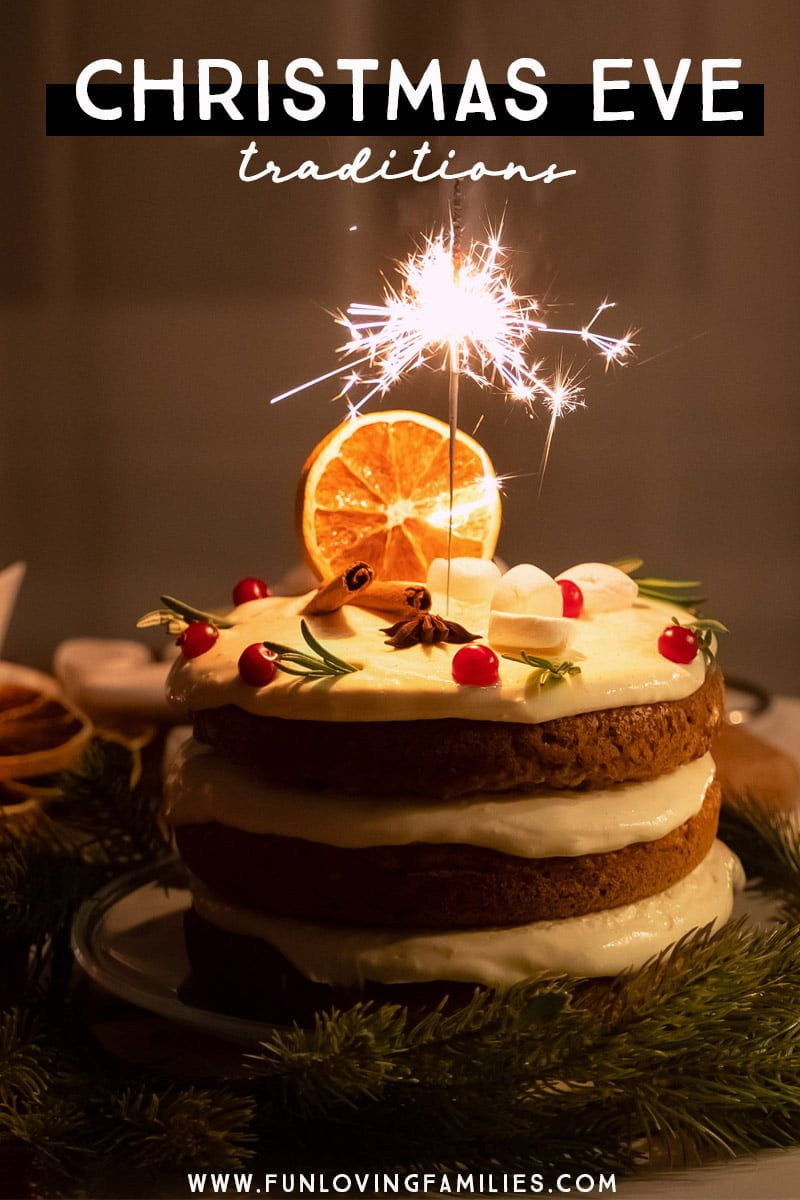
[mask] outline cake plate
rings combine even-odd
[[[183,915],[191,904],[185,873],[178,859],[170,859],[118,878],[84,903],[75,918],[72,941],[75,957],[89,977],[112,994],[141,1008],[226,1041],[249,1045],[264,1040],[279,1026],[209,1010],[183,991],[190,970],[183,939]],[[789,1150],[688,1169],[652,1173],[617,1182],[616,1193],[628,1200],[792,1200],[796,1200],[800,1163],[800,1151]],[[762,922],[771,919],[770,902],[756,892],[745,892],[737,899],[736,910]]]
[[[185,872],[178,860],[172,858],[121,876],[92,896],[79,908],[72,929],[72,948],[79,965],[92,980],[117,997],[153,1013],[224,1040],[252,1044],[266,1039],[277,1026],[257,1020],[242,1018],[209,1009],[184,990],[190,971],[183,935],[183,916],[191,903]]]
[[[176,857],[121,876],[89,898],[79,909],[72,930],[72,949],[79,964],[93,981],[119,998],[158,1015],[226,1040],[250,1044],[266,1039],[277,1024],[238,1017],[205,1007],[186,985],[191,972],[184,941],[183,916],[191,904],[185,870]],[[746,891],[736,898],[734,916],[746,914],[759,923],[769,923],[774,904],[755,891]]]

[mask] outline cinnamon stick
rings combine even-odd
[[[315,594],[303,609],[303,613],[309,615],[330,613],[340,610],[345,604],[354,602],[355,598],[374,581],[374,573],[372,567],[366,562],[360,561],[353,564],[340,574],[322,583]]]
[[[431,608],[432,601],[431,592],[422,584],[405,581],[389,581],[377,580],[349,599],[351,603],[382,615],[390,616],[396,619],[407,618],[417,613],[426,612]]]

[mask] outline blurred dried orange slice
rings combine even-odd
[[[447,555],[449,515],[449,428],[444,422],[417,412],[401,410],[368,414],[341,424],[315,448],[305,465],[298,492],[298,517],[306,556],[321,579],[341,571],[357,560],[367,560],[381,579],[424,580],[431,560]],[[487,452],[473,439],[459,430],[455,452],[452,552],[454,556],[492,558],[500,530],[501,504],[495,472]]]
[[[73,765],[91,736],[92,728],[89,721],[58,694],[54,681],[28,669],[4,663],[0,665],[0,778],[9,780],[48,775]]]

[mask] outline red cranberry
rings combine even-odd
[[[261,687],[271,683],[277,672],[277,655],[261,643],[254,643],[247,647],[242,653],[238,661],[238,669],[241,679],[250,686]]]
[[[237,606],[246,602],[271,596],[270,588],[264,580],[254,577],[245,577],[236,584],[233,590],[233,602]]]
[[[698,640],[694,630],[678,625],[670,625],[660,635],[658,641],[658,649],[660,654],[670,661],[681,664],[686,664],[692,662],[698,653]]]
[[[458,650],[452,661],[452,678],[458,684],[483,687],[492,686],[499,682],[499,661],[497,655],[486,645],[468,644]]]
[[[182,634],[177,638],[177,643],[181,648],[182,656],[187,659],[193,659],[209,651],[215,644],[219,636],[219,632],[215,626],[208,622],[202,621],[196,621],[189,624]]]
[[[566,618],[577,618],[581,616],[584,606],[584,598],[581,588],[571,580],[566,579],[557,580],[562,592],[562,615]]]

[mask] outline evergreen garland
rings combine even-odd
[[[0,824],[0,1158],[41,1194],[69,1196],[107,1194],[122,1164],[127,1188],[140,1171],[143,1187],[175,1171],[223,1171],[258,1166],[398,1168],[604,1169],[625,1173],[645,1165],[684,1164],[800,1143],[800,835],[792,820],[744,800],[726,811],[722,834],[778,903],[778,920],[769,930],[734,921],[715,934],[697,932],[640,970],[603,984],[562,979],[526,983],[501,995],[480,989],[463,1008],[413,1015],[400,1006],[364,1004],[319,1014],[313,1029],[283,1029],[249,1051],[233,1077],[180,1082],[117,1061],[94,1042],[71,995],[70,925],[78,903],[114,875],[164,856],[169,841],[158,821],[158,792],[146,776],[137,782],[130,753],[114,743],[94,743],[80,771],[63,777],[63,800],[51,816]]]

